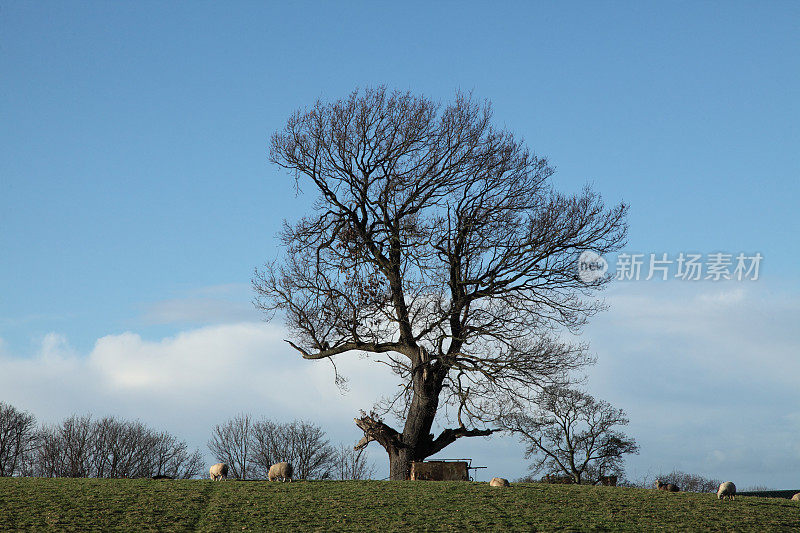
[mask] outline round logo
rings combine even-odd
[[[608,269],[608,263],[602,256],[592,251],[583,251],[578,258],[578,274],[580,279],[586,283],[591,283],[603,277],[606,273]]]

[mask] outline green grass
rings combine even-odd
[[[783,499],[741,497],[734,501],[719,501],[713,494],[669,493],[652,490],[606,487],[530,484],[514,484],[509,488],[492,488],[486,483],[450,482],[304,482],[284,483],[193,480],[181,481],[0,478],[0,530],[140,531],[155,530],[243,531],[274,530],[293,531],[324,530],[375,531],[400,530],[466,531],[494,529],[583,531],[592,530],[648,530],[787,531],[800,529],[800,504]]]

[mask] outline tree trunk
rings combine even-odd
[[[386,451],[389,457],[390,480],[409,480],[412,461],[421,461],[443,449],[461,437],[484,436],[492,434],[497,429],[467,429],[462,426],[456,429],[444,429],[435,439],[431,431],[438,407],[442,384],[447,371],[439,362],[431,363],[427,362],[417,363],[412,371],[413,393],[406,415],[406,419],[402,433],[385,424],[375,412],[368,414],[362,411],[362,416],[353,420],[365,434],[353,448],[360,451],[372,441],[377,441]]]
[[[402,480],[409,479],[411,462],[423,460],[432,454],[431,445],[433,437],[431,430],[438,407],[442,378],[424,363],[422,369],[418,370],[413,377],[414,383],[414,392],[407,415],[402,435],[402,446],[393,451],[389,449],[390,473],[390,480]]]
[[[396,451],[395,453],[389,452],[390,474],[390,480],[408,480],[410,475],[411,457],[408,448],[404,448]]]

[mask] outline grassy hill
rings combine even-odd
[[[784,531],[800,529],[800,504],[783,499],[741,497],[734,501],[718,501],[715,495],[683,493],[673,494],[651,490],[621,488],[533,484],[515,484],[508,488],[493,488],[484,483],[452,482],[304,482],[284,483],[193,480],[182,481],[0,478],[0,530],[156,530],[242,531],[272,529],[288,531],[311,530],[430,530],[437,531],[498,529],[515,530],[691,530]]]

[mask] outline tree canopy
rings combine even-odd
[[[527,445],[526,457],[535,459],[530,468],[533,473],[565,474],[578,484],[585,481],[596,483],[602,477],[610,474],[621,476],[623,472],[622,462],[624,454],[638,454],[638,447],[634,439],[628,437],[619,428],[630,423],[623,410],[614,408],[607,402],[596,399],[584,392],[552,386],[543,389],[535,400],[536,407],[533,412],[513,415],[506,422],[506,427],[520,435]]]
[[[410,461],[424,459],[461,437],[491,434],[503,417],[526,407],[543,386],[569,383],[569,373],[592,361],[585,345],[561,340],[560,331],[577,332],[602,305],[593,294],[611,279],[605,275],[588,282],[578,277],[577,256],[586,250],[602,255],[618,250],[625,241],[625,204],[606,208],[600,196],[587,187],[578,194],[561,194],[552,187],[553,168],[510,132],[492,126],[491,105],[459,93],[447,106],[425,97],[378,87],[353,92],[347,98],[297,111],[270,140],[270,160],[293,175],[300,190],[310,183],[317,196],[311,212],[282,228],[283,257],[255,271],[256,304],[270,316],[277,311],[284,317],[292,338],[288,341],[306,360],[330,359],[350,351],[370,354],[398,376],[402,387],[355,421],[365,434],[360,445],[376,440],[389,452],[392,478],[404,477]],[[434,436],[430,431],[441,407],[453,425]],[[390,412],[404,423],[402,430],[393,429],[381,419]]]

